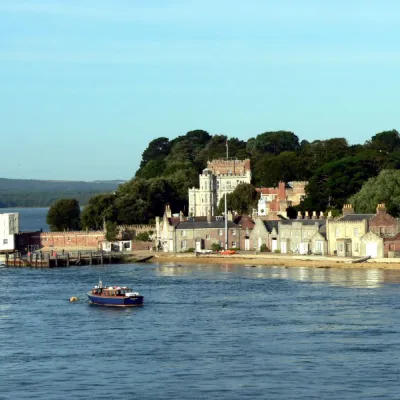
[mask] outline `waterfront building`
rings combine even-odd
[[[220,201],[226,192],[226,194],[232,193],[237,186],[241,183],[251,184],[251,171],[249,159],[242,160],[232,159],[217,159],[207,163],[207,168],[205,168],[199,176],[199,188],[189,188],[188,192],[189,204],[189,216],[207,216],[210,211],[212,217],[217,214],[217,209]]]
[[[199,252],[203,250],[211,250],[214,243],[218,244],[221,248],[225,248],[225,220],[223,216],[212,216],[210,212],[207,216],[184,217],[182,212],[177,215],[172,215],[171,210],[169,205],[167,205],[163,217],[156,217],[156,247],[158,251],[169,252],[187,252],[190,248]],[[249,237],[254,225],[254,223],[250,217],[233,216],[231,212],[227,213],[227,244],[229,248],[250,250],[250,244]]]
[[[16,247],[16,242],[15,238],[19,231],[19,213],[4,213],[0,215],[0,252],[7,252],[14,251]]]
[[[268,217],[268,219],[274,218],[278,215],[285,217],[287,216],[286,209],[290,206],[297,206],[305,197],[305,187],[308,182],[300,181],[296,181],[294,182],[279,182],[278,187],[271,187],[267,188],[263,187],[256,189],[260,196],[255,214],[260,217]]]

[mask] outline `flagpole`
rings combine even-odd
[[[227,181],[225,181],[225,250],[229,249],[228,248],[228,223],[227,206],[227,191],[226,189],[227,185]],[[228,140],[226,140],[226,156],[228,162]]]

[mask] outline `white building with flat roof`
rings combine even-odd
[[[16,242],[15,238],[17,233],[19,232],[19,213],[4,213],[0,215],[0,252],[5,252],[14,251],[16,248]]]

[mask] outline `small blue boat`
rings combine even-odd
[[[143,304],[143,296],[138,293],[139,292],[134,292],[131,288],[124,286],[103,286],[102,281],[99,281],[99,284],[90,291],[87,294],[90,303],[93,304],[105,306],[127,307],[142,306]]]

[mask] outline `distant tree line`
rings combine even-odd
[[[268,187],[275,186],[281,181],[308,181],[306,188],[306,199],[292,213],[298,210],[306,211],[321,211],[332,210],[337,213],[346,202],[353,201],[357,211],[370,210],[379,202],[388,203],[391,214],[398,216],[400,212],[398,192],[395,188],[400,167],[400,134],[395,130],[377,133],[363,144],[350,145],[345,138],[335,138],[311,141],[301,140],[293,133],[286,131],[264,132],[246,141],[221,135],[212,135],[202,130],[195,130],[171,140],[165,137],[160,137],[151,141],[143,153],[139,169],[131,180],[119,186],[114,193],[95,195],[90,199],[81,216],[81,224],[84,228],[101,229],[105,220],[121,224],[147,223],[162,215],[166,204],[170,204],[173,212],[183,211],[187,215],[188,205],[188,188],[198,186],[198,176],[206,166],[208,160],[226,157],[226,140],[229,146],[229,156],[239,159],[250,158],[252,171],[252,185],[239,185],[236,191],[228,196],[229,208],[249,214],[257,202],[255,187]],[[370,194],[376,186],[380,189]],[[220,204],[219,212],[223,211]]]

